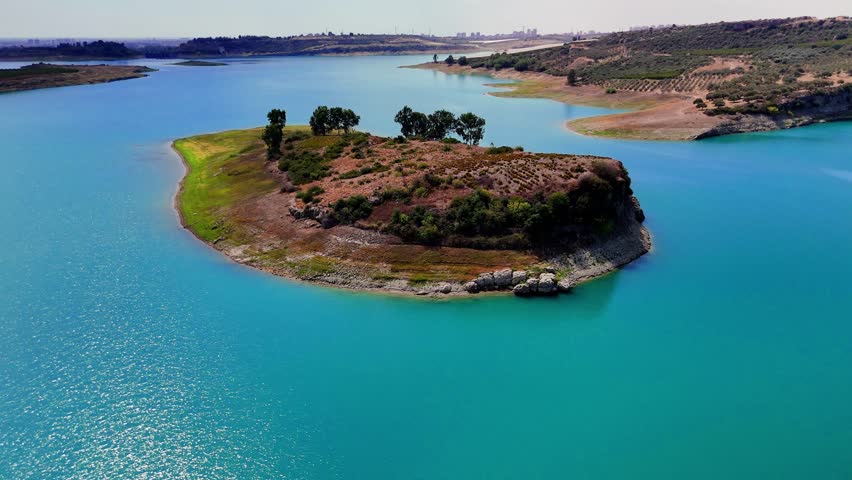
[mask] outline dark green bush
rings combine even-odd
[[[340,199],[332,204],[335,215],[339,222],[346,224],[351,224],[358,220],[368,218],[371,214],[373,210],[373,206],[365,196],[361,195],[357,195],[344,199]]]
[[[300,191],[296,193],[296,197],[301,200],[305,203],[317,203],[321,200],[317,196],[324,193],[324,189],[318,186],[313,186],[308,189],[304,191]]]
[[[499,147],[491,147],[486,150],[487,155],[488,154],[499,154],[510,153],[514,152],[514,148],[507,146],[501,146]]]
[[[290,179],[294,184],[299,185],[318,180],[328,175],[329,169],[327,161],[314,152],[306,151],[299,152],[289,151],[279,161],[278,167],[282,171],[286,171]]]

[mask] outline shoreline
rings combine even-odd
[[[395,296],[435,298],[468,298],[483,295],[513,295],[512,289],[484,291],[474,294],[464,290],[465,281],[434,281],[413,285],[405,281],[397,280],[382,283],[361,272],[347,272],[319,275],[308,278],[298,276],[291,269],[279,268],[258,262],[256,258],[245,254],[245,248],[235,247],[229,248],[215,240],[211,242],[204,239],[190,225],[182,209],[181,198],[185,192],[187,181],[193,173],[193,167],[177,144],[181,139],[177,139],[169,143],[170,148],[180,159],[184,172],[177,186],[172,203],[179,225],[190,233],[195,239],[232,262],[287,280],[314,286],[330,287],[342,290]],[[631,211],[630,220],[604,241],[574,251],[569,255],[555,255],[542,258],[549,266],[548,271],[554,267],[571,269],[565,277],[574,285],[585,283],[610,274],[652,250],[651,235],[647,228],[634,218]],[[447,284],[450,291],[443,290]]]
[[[561,77],[535,72],[519,72],[508,69],[498,71],[477,69],[467,66],[425,63],[401,67],[438,71],[450,75],[477,75],[491,78],[514,80],[514,83],[482,83],[488,87],[504,90],[487,93],[492,96],[504,98],[537,98],[548,99],[571,105],[601,107],[629,111],[567,120],[562,125],[570,132],[586,136],[629,140],[690,141],[738,133],[750,133],[788,129],[818,123],[851,120],[852,116],[846,109],[849,94],[841,91],[817,103],[829,105],[803,112],[797,117],[773,116],[765,114],[707,115],[693,106],[693,99],[702,98],[701,92],[683,93],[645,93],[620,91],[609,95],[602,86],[590,85],[568,86]]]

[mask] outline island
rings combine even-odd
[[[173,146],[185,163],[186,173],[175,199],[182,225],[204,242],[237,262],[285,277],[352,289],[439,296],[501,291],[530,296],[567,292],[577,283],[603,275],[648,253],[652,241],[643,223],[645,216],[631,188],[631,179],[621,162],[608,158],[585,155],[531,153],[519,147],[480,147],[485,121],[471,112],[456,116],[442,109],[429,115],[405,107],[396,115],[402,134],[392,139],[354,130],[360,119],[351,109],[318,106],[308,126],[285,126],[286,112],[272,109],[267,127],[200,135],[174,141]]]
[[[13,69],[0,69],[0,93],[55,87],[104,83],[145,77],[148,73],[156,70],[142,66],[112,65],[59,65],[40,63]]]
[[[692,140],[733,133],[763,131],[790,128],[819,122],[850,119],[852,115],[852,22],[848,16],[823,19],[801,17],[785,19],[726,22],[692,26],[670,26],[610,34],[597,38],[576,40],[557,47],[513,54],[498,53],[483,57],[448,57],[442,62],[433,62],[414,66],[458,74],[487,74],[497,78],[513,79],[515,83],[493,85],[508,90],[493,93],[505,97],[547,98],[571,104],[605,107],[630,111],[622,113],[578,119],[567,123],[569,129],[585,135],[634,139],[669,140]]]
[[[207,61],[197,60],[191,60],[185,61],[177,62],[171,65],[180,66],[201,67],[205,67],[226,66],[227,63]]]

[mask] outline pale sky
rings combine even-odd
[[[280,36],[329,30],[364,33],[392,33],[396,27],[401,32],[452,34],[458,31],[480,31],[485,34],[507,32],[525,27],[536,28],[542,33],[582,30],[608,31],[649,24],[692,24],[731,20],[804,16],[826,17],[852,14],[852,0],[707,0],[703,1],[645,0],[558,1],[554,0],[348,0],[26,0],[0,0],[0,37],[182,37],[250,34]]]

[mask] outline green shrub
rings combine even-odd
[[[299,185],[318,180],[328,175],[329,169],[327,161],[314,152],[306,151],[299,152],[291,151],[285,154],[279,161],[278,167],[282,171],[286,171],[290,179],[294,184]]]
[[[311,137],[311,134],[305,131],[301,130],[294,131],[285,133],[284,142],[287,144],[291,144],[291,143],[307,139]]]
[[[340,199],[332,204],[335,216],[341,223],[348,224],[352,224],[358,220],[368,218],[371,214],[373,210],[373,206],[365,196],[361,195],[357,195],[344,199]]]
[[[363,167],[345,172],[339,175],[339,179],[349,179],[356,178],[360,176],[365,175],[372,173],[387,171],[391,168],[378,162],[377,162],[372,165]]]
[[[325,190],[318,186],[313,186],[308,189],[304,191],[300,191],[296,193],[296,198],[300,199],[305,203],[317,203],[321,200],[317,196],[323,194]]]
[[[515,151],[512,147],[506,146],[494,147],[492,146],[486,150],[487,155],[488,154],[493,154],[491,155],[498,154],[511,153]]]

